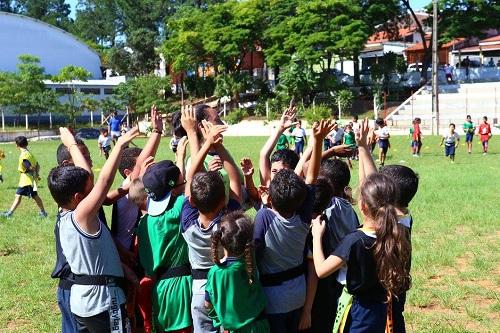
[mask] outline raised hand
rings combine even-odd
[[[296,116],[296,109],[295,105],[290,105],[288,109],[284,111],[281,117],[280,122],[280,126],[282,130],[285,130],[290,127],[295,125],[296,123],[293,122]]]
[[[148,168],[154,164],[155,164],[154,157],[150,156],[149,156],[142,162],[140,168],[139,177],[141,177],[144,175]]]
[[[228,126],[226,125],[214,125],[204,120],[202,122],[203,133],[205,137],[205,140],[212,145],[215,145],[222,144],[223,140],[223,138],[222,133],[227,130]]]
[[[190,105],[185,105],[181,110],[181,123],[183,128],[187,131],[196,131],[197,124],[195,112],[194,108]]]
[[[134,127],[129,131],[124,134],[125,135],[120,136],[117,142],[117,145],[125,146],[127,145],[135,138],[139,135],[139,130],[137,126],[135,127]]]
[[[335,125],[331,120],[326,120],[324,119],[320,121],[321,122],[315,124],[312,129],[313,131],[313,136],[316,140],[320,141],[324,140],[329,133],[334,129]]]
[[[323,235],[325,231],[326,227],[326,223],[322,220],[322,216],[320,214],[319,216],[315,218],[312,222],[312,232],[313,238],[321,238]]]
[[[270,206],[269,193],[269,188],[266,186],[260,185],[258,188],[258,192],[260,197],[263,204],[268,207]]]
[[[364,118],[361,122],[359,130],[359,136],[357,136],[356,140],[359,147],[367,148],[371,145],[370,131],[368,118]]]
[[[254,169],[253,164],[250,158],[248,157],[243,157],[240,162],[241,170],[244,176],[252,176],[254,173]]]
[[[208,162],[208,168],[207,166],[208,171],[218,171],[222,169],[223,168],[223,164],[221,158],[218,156],[214,156],[212,160]]]
[[[157,107],[158,106],[152,105],[151,110],[151,118],[153,131],[156,132],[162,133],[163,131],[163,124],[162,115],[159,111]]]
[[[60,137],[63,144],[67,147],[72,146],[70,145],[76,144],[76,141],[72,132],[68,128],[64,127],[61,127],[59,128],[60,132]]]

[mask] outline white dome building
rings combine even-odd
[[[56,27],[35,19],[24,16],[4,12],[0,12],[0,71],[4,71],[13,72],[17,71],[18,57],[23,54],[28,54],[36,56],[40,58],[40,64],[44,67],[47,74],[54,75],[58,74],[59,70],[67,65],[73,65],[82,67],[88,70],[92,75],[92,79],[102,79],[100,58],[98,54],[84,43],[79,40],[74,36]]]

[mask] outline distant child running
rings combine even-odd
[[[209,313],[216,327],[222,326],[228,332],[257,332],[262,333],[271,332],[265,315],[266,297],[254,268],[254,262],[252,241],[253,235],[253,221],[241,212],[236,211],[225,216],[221,221],[219,230],[215,231],[212,236],[212,245],[211,250],[213,259],[216,265],[209,270],[205,290],[205,306],[209,309],[213,309]],[[222,247],[225,255],[221,262],[219,258],[219,243]]]
[[[466,120],[466,121],[463,125],[463,129],[466,136],[466,145],[467,143],[468,153],[471,154],[472,152],[472,143],[476,128],[474,124],[471,119],[471,115],[467,115]]]
[[[2,182],[4,181],[3,178],[2,171],[3,167],[1,162],[4,158],[5,160],[5,154],[3,150],[0,150],[0,182],[4,183]]]
[[[422,133],[420,127],[421,121],[422,120],[418,117],[414,119],[412,128],[410,128],[410,134],[412,137],[411,145],[413,154],[414,157],[418,157],[420,156],[420,152],[422,145]]]
[[[491,138],[492,134],[490,124],[488,123],[488,119],[485,115],[483,118],[483,122],[479,127],[478,134],[482,143],[483,149],[483,155],[486,155],[488,152],[488,147],[489,139]]]
[[[343,144],[348,146],[350,148],[356,149],[356,141],[355,132],[353,131],[352,124],[345,125],[345,129],[343,139]],[[350,169],[352,169],[352,165],[351,160],[355,157],[351,157],[347,158],[347,163]],[[353,154],[356,155],[356,154],[357,153]]]
[[[296,126],[291,135],[295,138],[295,151],[297,155],[301,156],[304,150],[305,145],[307,145],[307,138],[306,134],[305,129],[301,127],[302,123],[300,119],[296,125]]]
[[[450,158],[451,161],[454,162],[455,156],[455,151],[459,144],[460,138],[460,136],[455,131],[455,124],[451,123],[449,127],[449,131],[448,133],[443,135],[441,142],[441,146],[445,143],[445,156]]]
[[[376,123],[379,127],[379,129],[375,131],[376,136],[379,146],[379,156],[380,166],[384,166],[386,158],[387,153],[390,146],[390,142],[389,141],[390,135],[389,130],[385,123],[385,121],[381,118],[377,118]]]
[[[109,121],[109,125],[108,132],[110,132],[113,143],[116,143],[116,141],[121,135],[121,127],[122,119],[119,118],[116,111],[114,111],[111,115],[111,117]]]
[[[3,216],[8,218],[12,217],[13,213],[20,203],[23,196],[33,199],[36,203],[40,210],[39,216],[44,217],[48,217],[42,201],[37,192],[37,183],[40,179],[39,174],[40,167],[37,161],[30,151],[27,149],[28,143],[27,137],[20,136],[15,139],[16,146],[20,149],[20,153],[18,166],[18,170],[20,173],[20,178],[14,201],[9,210],[3,213]]]
[[[109,153],[111,149],[111,144],[112,140],[109,136],[108,130],[106,128],[102,128],[100,131],[101,133],[98,139],[98,146],[100,150],[100,154],[105,156],[106,161],[109,157]]]

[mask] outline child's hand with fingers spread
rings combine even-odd
[[[312,128],[314,138],[319,141],[323,141],[329,133],[333,130],[334,126],[334,122],[333,124],[330,120],[327,120],[323,119]]]
[[[370,145],[370,133],[369,122],[367,118],[366,118],[361,121],[361,122],[359,130],[359,135],[357,138],[357,143],[359,147],[368,148]]]
[[[319,216],[315,218],[312,222],[312,232],[313,238],[318,238],[320,239],[323,235],[325,231],[326,227],[326,225],[324,221],[323,222],[322,217],[320,214]]]
[[[258,188],[258,192],[262,202],[265,206],[269,207],[270,206],[269,191],[268,187],[263,185],[260,185]]]
[[[197,125],[195,112],[194,108],[190,105],[186,105],[188,106],[183,107],[181,111],[181,123],[183,128],[187,131],[196,131],[196,127]]]
[[[245,157],[241,159],[240,164],[242,172],[244,176],[252,176],[254,173],[253,163],[249,157]]]
[[[222,133],[228,129],[227,125],[213,125],[207,121],[203,121],[202,123],[204,128],[205,128],[205,136],[206,134],[205,140],[212,145],[215,145],[222,144],[223,138]]]
[[[140,170],[139,177],[141,177],[144,175],[148,168],[154,164],[155,164],[154,157],[150,156],[143,161],[140,167]]]
[[[184,158],[186,153],[186,149],[188,144],[188,140],[186,136],[184,136],[179,140],[176,153],[176,156]]]
[[[294,125],[293,120],[295,119],[296,115],[296,107],[292,104],[282,115],[280,121],[280,128],[284,130]]]
[[[223,168],[223,164],[222,161],[219,156],[214,156],[212,160],[208,162],[208,168],[207,166],[208,171],[218,171],[222,169]]]
[[[155,105],[152,105],[151,110],[151,116],[153,131],[154,132],[160,133],[163,132],[163,123],[161,111],[160,113]]]
[[[134,127],[129,131],[124,134],[125,135],[120,136],[118,140],[116,145],[121,145],[122,147],[127,145],[135,138],[139,135],[139,131],[138,127]]]

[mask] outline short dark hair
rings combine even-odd
[[[467,115],[466,118],[471,118],[471,115]]]
[[[487,121],[489,119],[487,118],[489,117],[485,116],[484,115],[483,120]]]
[[[281,149],[283,150],[278,150],[274,152],[271,156],[271,163],[278,162],[282,161],[281,162],[289,168],[291,169],[295,169],[296,165],[297,165],[299,160],[299,156],[292,150],[288,149]]]
[[[353,115],[355,116],[351,117],[357,121],[358,119],[358,115]]]
[[[382,126],[385,124],[384,121],[384,119],[382,118],[377,118],[375,122],[377,125]]]
[[[453,123],[450,123],[449,126],[451,126],[455,127],[457,126]]]
[[[339,197],[346,198],[345,189],[349,185],[351,177],[350,171],[347,163],[339,159],[328,159],[322,161],[319,174],[321,178],[322,177],[328,180],[332,188],[334,195]]]
[[[25,148],[28,146],[28,141],[26,137],[24,136],[19,136],[15,138],[15,142],[18,147]]]
[[[399,193],[399,197],[396,202],[397,205],[403,208],[409,207],[409,204],[415,195],[418,189],[419,179],[418,175],[411,168],[401,165],[389,165],[381,168],[380,173],[384,174],[390,177],[395,183],[398,189]]]
[[[68,148],[63,144],[62,143],[58,146],[56,154],[57,164],[60,165],[65,161],[67,161],[71,160],[71,155]],[[85,145],[84,141],[79,138],[75,138],[75,141],[78,146],[82,145],[85,146]]]
[[[108,128],[104,128],[104,127],[100,129],[101,134],[102,133],[104,133],[108,132]]]
[[[333,190],[331,185],[329,181],[325,178],[318,178],[316,183],[316,187],[313,208],[313,213],[317,214],[321,214],[323,211],[329,207],[331,200],[333,196]]]
[[[118,167],[118,170],[120,174],[123,178],[126,178],[125,172],[125,168],[132,171],[136,163],[137,157],[141,154],[142,150],[141,148],[135,147],[128,147],[130,148],[125,148],[122,152],[122,157],[120,163]]]
[[[75,166],[58,166],[51,170],[48,176],[48,187],[53,198],[60,208],[62,207],[70,202],[74,194],[79,193],[83,193],[90,175],[88,171],[82,168]]]
[[[222,178],[219,172],[215,171],[210,171],[206,172],[201,172],[196,174],[193,179],[190,186],[191,194],[191,198],[195,207],[202,213],[206,213],[213,212],[219,206],[221,202],[225,201],[225,186]]]
[[[303,203],[307,195],[307,187],[303,179],[296,175],[294,171],[289,169],[281,169],[275,176],[271,182],[269,188],[269,194],[273,208],[279,213],[285,216],[293,214]]]

